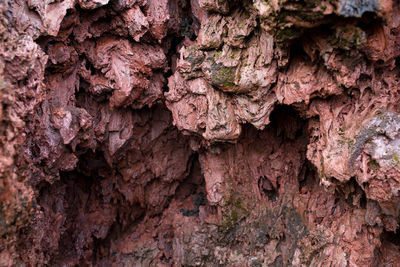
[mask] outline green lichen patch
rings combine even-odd
[[[224,208],[223,215],[224,217],[224,221],[221,229],[224,231],[227,231],[231,229],[236,225],[249,214],[249,212],[246,207],[242,198],[235,194],[233,194],[229,196],[229,197]]]
[[[392,161],[394,166],[399,166],[400,164],[400,159],[399,155],[395,154],[394,156],[393,154]]]
[[[368,167],[373,170],[378,170],[380,166],[379,165],[379,164],[376,160],[371,158],[368,162]]]
[[[226,67],[222,64],[213,62],[213,63],[211,67],[211,80],[212,84],[218,87],[223,88],[227,88],[236,87],[235,83],[236,67]]]

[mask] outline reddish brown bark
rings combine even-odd
[[[0,266],[330,266],[397,266],[400,261],[398,228],[400,179],[399,30],[399,4],[391,1],[310,1],[144,0],[77,0],[43,1],[7,0],[0,3],[0,235]]]

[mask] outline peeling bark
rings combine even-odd
[[[57,1],[5,0],[0,5],[0,232],[0,266],[341,266],[398,266],[400,258],[399,228],[400,150],[399,56],[400,52],[399,5],[394,1],[311,1],[145,0],[65,0]]]

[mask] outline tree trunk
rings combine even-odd
[[[400,39],[399,3],[395,1],[355,0],[326,1],[196,0],[61,0],[55,1],[3,0],[0,4],[0,266],[364,266],[400,266],[400,237],[397,231],[400,213],[400,75],[399,71]]]

